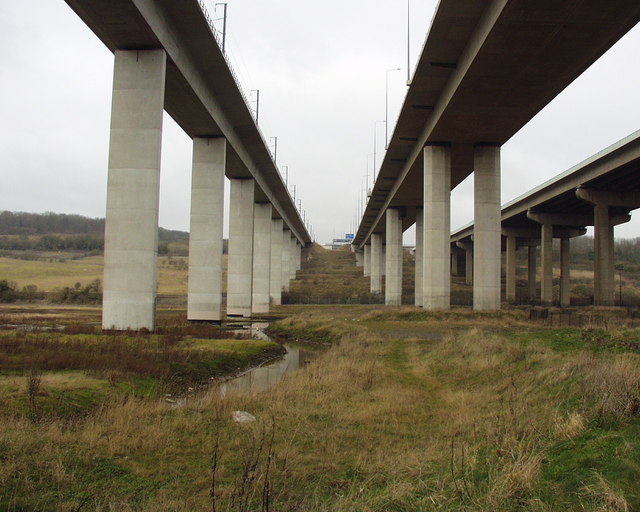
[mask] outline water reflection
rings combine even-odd
[[[251,370],[241,375],[222,384],[218,387],[221,398],[241,393],[258,393],[267,390],[279,382],[287,375],[294,372],[301,366],[308,363],[321,353],[317,350],[312,350],[296,345],[284,345],[287,351],[283,358]]]

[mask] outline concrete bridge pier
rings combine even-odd
[[[528,298],[530,302],[535,302],[537,299],[537,284],[536,280],[537,274],[537,244],[530,244],[527,248],[528,251],[527,256],[527,262],[528,284],[527,286]]]
[[[474,261],[473,240],[467,241],[457,241],[456,246],[465,251],[465,284],[469,285],[473,285],[473,273]]]
[[[290,264],[289,268],[290,272],[290,280],[295,280],[298,267],[297,258],[297,241],[293,236],[292,232],[289,242],[290,260]]]
[[[371,281],[370,292],[373,294],[380,294],[382,290],[382,236],[380,233],[373,233],[371,236]]]
[[[423,274],[424,276],[424,219],[423,208],[416,208],[416,215],[415,240],[415,293],[414,304],[418,307],[423,307],[424,301],[424,281]]]
[[[631,219],[628,211],[640,207],[640,191],[624,191],[600,190],[589,188],[579,187],[576,191],[576,196],[580,199],[593,205],[594,209],[594,304],[600,306],[610,306],[615,304],[614,229],[615,225],[626,222]]]
[[[108,170],[107,201],[105,231],[104,286],[102,328],[107,329],[154,329],[156,301],[159,189],[163,112],[165,95],[166,55],[164,50],[125,51],[117,50],[115,56]]]
[[[515,235],[506,235],[506,281],[505,285],[506,289],[505,297],[507,302],[511,304],[516,304],[516,275],[517,239]]]
[[[364,256],[363,273],[365,277],[370,277],[371,275],[371,245],[372,244],[368,243],[364,246]]]
[[[385,265],[386,269],[385,290],[385,304],[391,306],[397,306],[401,305],[402,291],[402,250],[402,219],[401,210],[397,208],[390,208],[386,210],[386,258]]]
[[[271,304],[276,305],[281,305],[282,283],[282,255],[283,233],[283,219],[271,219],[271,237],[270,260],[270,294]]]
[[[227,302],[227,316],[236,316],[251,317],[252,307],[253,261],[254,211],[254,204],[255,184],[253,179],[230,179],[230,207],[228,257]]]
[[[474,273],[473,293],[475,310],[500,310],[501,294],[501,216],[500,193],[500,146],[491,144],[477,144],[475,148],[474,161]]]
[[[289,286],[290,280],[290,246],[291,232],[286,226],[282,233],[282,259],[281,263],[282,277],[282,290],[288,293],[290,288]]]
[[[222,316],[222,271],[223,237],[224,185],[226,162],[227,140],[223,138],[193,138],[193,156],[189,252],[188,297],[187,320],[221,321]]]
[[[449,309],[450,305],[450,202],[451,180],[451,149],[450,144],[427,144],[423,151],[424,164],[423,219],[423,236],[424,250],[423,273],[423,307],[428,310],[443,309]]]
[[[568,237],[563,237],[560,241],[560,306],[565,307],[570,305],[570,294],[571,290],[570,281],[570,267],[571,263],[570,256],[570,243],[571,239]]]
[[[364,253],[361,251],[355,251],[355,255],[356,265],[357,267],[362,268],[364,265]]]
[[[255,203],[254,208],[253,237],[253,261],[252,292],[251,312],[255,314],[269,313],[270,299],[271,247],[272,217],[272,205],[269,203]]]

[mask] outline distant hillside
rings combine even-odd
[[[1,211],[0,216],[0,250],[21,251],[25,250],[46,251],[101,251],[104,246],[104,218],[91,218],[73,214],[61,214],[50,212],[36,213]],[[159,228],[159,241],[167,243],[172,242],[188,242],[189,232]]]

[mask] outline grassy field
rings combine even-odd
[[[520,310],[481,314],[463,310],[431,314],[417,309],[353,305],[349,306],[281,306],[274,312],[284,318],[271,329],[280,335],[333,343],[333,348],[265,394],[221,398],[216,393],[200,392],[182,408],[169,408],[164,399],[142,393],[112,394],[97,405],[84,402],[79,389],[91,389],[96,397],[113,386],[90,371],[69,370],[51,376],[43,371],[34,406],[51,398],[53,386],[80,403],[80,411],[34,417],[29,410],[31,372],[3,374],[0,440],[0,510],[258,511],[423,511],[440,510],[481,511],[640,511],[640,363],[638,330],[552,329],[528,321]],[[47,314],[15,310],[7,321],[30,320],[39,325],[51,325],[54,310]],[[146,343],[155,347],[183,311],[166,311],[162,316],[166,332],[147,337]],[[246,424],[232,422],[232,411],[249,411],[258,421]],[[70,343],[87,333],[63,333],[59,343]],[[196,331],[188,350],[200,349]],[[64,322],[65,311],[58,310],[58,322]],[[23,333],[25,341],[38,333]]]

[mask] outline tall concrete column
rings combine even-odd
[[[414,304],[418,307],[422,307],[424,303],[423,281],[424,269],[424,217],[422,208],[417,208],[416,213],[415,242],[415,297]]]
[[[371,245],[369,244],[365,244],[364,249],[364,262],[363,273],[365,277],[369,277],[371,274]]]
[[[386,210],[386,257],[385,304],[389,306],[401,306],[402,292],[402,224],[401,213],[399,209],[391,208]]]
[[[560,285],[560,306],[570,306],[570,293],[571,289],[570,282],[570,238],[561,238],[560,253],[560,266],[561,270]]]
[[[271,266],[270,275],[270,298],[273,305],[281,305],[282,281],[282,252],[283,234],[282,236],[283,223],[283,219],[271,219],[271,226],[272,230],[271,235],[271,251],[270,262]]]
[[[189,250],[188,303],[187,319],[194,320],[221,321],[222,312],[222,265],[223,243],[224,187],[226,163],[226,138],[193,138],[193,156]]]
[[[289,241],[290,259],[290,279],[295,280],[297,272],[297,262],[296,260],[297,250],[296,248],[297,242],[296,238],[291,237]]]
[[[594,275],[594,304],[600,306],[610,306],[614,305],[614,290],[615,284],[614,277],[615,273],[614,262],[614,229],[613,225],[610,221],[610,216],[609,205],[605,203],[599,203],[594,206]]]
[[[465,254],[465,284],[469,285],[473,285],[473,264],[474,266],[473,241],[464,242],[458,241],[456,244],[459,248],[464,250]]]
[[[288,228],[284,228],[283,231],[282,256],[281,268],[282,270],[282,286],[284,292],[289,292],[290,286],[290,245],[291,233]]]
[[[254,198],[255,185],[253,179],[230,179],[230,198],[229,231],[228,258],[227,299],[227,315],[236,316],[250,317],[252,310],[253,258]]]
[[[363,267],[364,263],[364,253],[361,251],[358,250],[354,251],[356,266],[360,268]]]
[[[166,53],[162,50],[132,51],[117,50],[115,57],[110,136],[105,234],[104,269],[103,328],[123,330],[130,329],[155,328],[160,163],[166,68]]]
[[[474,286],[473,290],[474,300],[474,310],[492,310],[500,308],[500,300],[501,278],[500,274],[501,264],[500,170],[500,147],[496,145],[477,145],[475,149],[474,162]]]
[[[423,305],[425,309],[448,309],[450,305],[450,201],[451,179],[451,149],[449,145],[426,145],[423,154],[424,158],[423,233],[424,254],[423,263]]]
[[[541,303],[544,305],[551,305],[553,301],[553,260],[552,253],[553,231],[553,226],[549,223],[541,224]]]
[[[515,304],[516,300],[516,262],[517,248],[516,244],[517,240],[515,236],[506,236],[506,299],[508,303]]]
[[[528,293],[528,298],[530,302],[535,302],[537,298],[537,289],[536,276],[537,272],[536,253],[536,249],[537,249],[535,245],[530,245],[527,247],[528,251],[528,287],[527,285]]]
[[[380,294],[382,291],[382,235],[378,233],[373,233],[371,236],[371,283],[370,290],[372,294]]]
[[[381,265],[381,274],[382,276],[386,276],[386,255],[387,257],[386,250],[386,244],[385,246],[383,242],[382,248]]]
[[[254,208],[253,245],[253,270],[252,293],[252,313],[262,314],[269,312],[270,300],[271,243],[272,219],[272,205],[269,203],[255,203]]]
[[[296,254],[297,270],[299,271],[301,270],[302,258],[302,246],[300,242],[296,241]]]

